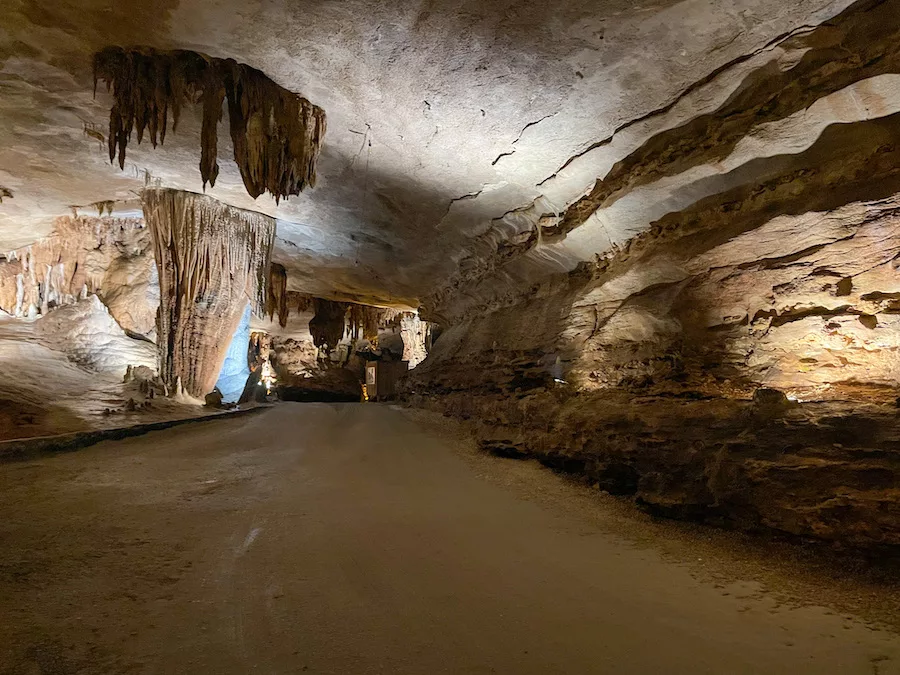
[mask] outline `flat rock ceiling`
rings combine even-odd
[[[445,1],[277,0],[116,0],[4,0],[0,34],[0,184],[15,195],[0,204],[0,251],[21,247],[47,234],[59,215],[96,213],[89,204],[114,199],[117,214],[140,210],[139,193],[145,183],[202,192],[199,170],[199,108],[184,116],[177,132],[169,134],[164,147],[130,144],[125,172],[109,163],[105,144],[85,129],[106,133],[111,99],[103,86],[92,96],[91,56],[108,45],[190,49],[247,63],[327,110],[328,126],[316,187],[277,206],[267,194],[254,201],[246,194],[233,158],[225,118],[219,131],[219,182],[206,193],[229,204],[266,213],[279,219],[276,258],[289,267],[291,288],[327,295],[411,306],[445,282],[473,252],[472,243],[502,222],[503,215],[536,203],[545,211],[559,214],[604,175],[596,163],[581,160],[608,143],[617,131],[666,107],[715,72],[762,49],[774,39],[837,14],[850,3],[844,0],[688,0],[683,2],[604,0]]]

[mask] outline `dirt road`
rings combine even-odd
[[[536,468],[528,491],[501,477],[527,471],[513,461],[466,458],[455,437],[402,411],[380,405],[332,404],[284,404],[254,416],[191,425],[32,462],[0,465],[0,673],[510,673],[864,673],[900,673],[900,636],[819,605],[814,593],[800,603],[780,601],[746,578],[717,583],[702,580],[684,563],[617,533],[599,502],[597,508],[546,502],[560,478]]]

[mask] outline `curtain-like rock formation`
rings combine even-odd
[[[304,98],[279,86],[260,71],[230,59],[221,59],[186,50],[160,51],[149,48],[125,49],[110,46],[94,56],[94,84],[101,78],[113,92],[114,102],[110,114],[108,144],[111,163],[118,153],[119,166],[124,169],[127,145],[134,130],[139,144],[147,131],[153,147],[165,141],[170,109],[176,129],[182,105],[199,100],[203,107],[200,169],[204,185],[214,186],[219,172],[217,160],[217,126],[221,118],[223,102],[227,101],[234,156],[247,191],[254,199],[267,190],[278,200],[300,193],[306,186],[315,186],[317,161],[326,126],[325,112]]]
[[[226,351],[248,300],[259,314],[263,313],[275,227],[274,220],[263,215],[233,208],[201,195],[171,190],[145,190],[144,195],[145,217],[153,235],[160,285],[160,307],[157,322],[160,375],[172,391],[180,389],[195,397],[201,397],[212,390],[224,360]]]

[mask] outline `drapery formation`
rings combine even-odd
[[[160,285],[160,306],[157,318],[158,347],[160,374],[170,391],[183,391],[198,398],[212,390],[221,367],[230,341],[248,301],[260,315],[265,305],[271,253],[274,240],[275,221],[267,216],[230,207],[202,195],[174,190],[154,189],[143,193],[145,219],[152,232]]]
[[[309,329],[316,347],[326,346],[331,349],[335,348],[344,336],[345,328],[345,320],[348,307],[347,303],[331,301],[319,298],[313,298],[314,317],[309,321]]]
[[[201,103],[203,108],[200,170],[204,185],[214,186],[219,172],[217,160],[217,127],[222,115],[223,102],[227,101],[234,156],[247,191],[254,199],[267,190],[278,200],[300,193],[307,185],[315,186],[316,164],[326,127],[325,112],[306,99],[281,87],[260,71],[230,59],[221,59],[186,50],[159,51],[149,48],[125,49],[110,46],[94,55],[94,88],[99,79],[105,80],[115,99],[110,114],[108,142],[111,163],[118,154],[119,166],[124,169],[127,145],[134,130],[140,143],[146,130],[153,147],[165,140],[170,109],[174,132],[184,103]]]

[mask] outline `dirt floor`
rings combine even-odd
[[[900,673],[900,595],[894,573],[847,560],[840,564],[822,551],[760,541],[711,529],[651,520],[619,500],[554,474],[536,464],[480,455],[453,424],[433,415],[372,404],[283,404],[253,416],[199,423],[30,462],[0,464],[0,672],[5,673],[617,673]]]

